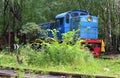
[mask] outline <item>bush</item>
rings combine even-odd
[[[37,66],[51,65],[55,64],[53,65],[59,65],[74,64],[78,64],[82,62],[89,62],[94,60],[92,55],[90,54],[88,50],[83,50],[79,48],[83,48],[84,47],[80,45],[80,40],[76,41],[74,44],[74,45],[69,43],[69,41],[65,41],[67,40],[65,38],[62,43],[56,42],[58,41],[50,43],[43,42],[42,45],[43,45],[41,50],[35,50],[31,49],[30,45],[27,45],[25,48],[21,49],[21,53],[22,51],[25,56],[26,54],[26,58],[25,59],[28,64],[36,65]],[[67,34],[67,38],[70,37],[74,36],[73,35],[73,31],[72,31],[71,35],[69,31],[69,36]],[[72,41],[73,41],[71,38],[70,42]]]
[[[34,23],[28,23],[24,25],[23,24],[21,31],[20,29],[21,33],[22,33],[27,35],[28,39],[28,41],[29,41],[33,40],[37,38],[41,38],[42,39],[47,38],[47,31],[41,28],[42,27]]]

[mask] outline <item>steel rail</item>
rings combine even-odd
[[[28,73],[30,77],[31,74],[37,75],[39,75],[39,77],[35,77],[35,78],[39,78],[41,75],[44,76],[45,76],[45,78],[62,78],[60,77],[65,78],[72,78],[70,77],[75,78],[114,78],[116,77],[107,76],[103,76],[93,75],[79,74],[69,73],[65,72],[61,72],[47,71],[47,72],[47,74],[43,74],[43,72],[46,72],[46,71],[42,70],[37,71],[37,74],[35,72],[34,74],[35,70],[31,69],[23,69],[22,73],[23,71],[25,74],[25,76],[28,76]],[[14,71],[21,70],[20,68],[8,67],[4,67],[0,66],[0,70],[1,68],[0,72],[0,76],[6,76],[11,77],[9,76],[18,77],[16,72]],[[9,73],[7,72],[4,71],[9,71]],[[46,77],[47,75],[49,77]],[[32,72],[30,72],[31,70]]]

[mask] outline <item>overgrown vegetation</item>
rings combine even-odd
[[[72,31],[65,34],[64,35],[64,41],[61,43],[57,42],[57,40],[54,41],[56,42],[49,43],[43,42],[41,47],[40,48],[36,50],[31,48],[31,44],[23,45],[21,45],[19,49],[10,55],[10,54],[3,52],[1,52],[0,57],[0,65],[4,66],[17,67],[21,69],[28,68],[38,71],[38,70],[49,71],[59,71],[64,72],[77,73],[84,74],[101,75],[112,76],[119,77],[119,70],[120,62],[119,64],[120,58],[118,58],[111,60],[107,60],[95,58],[91,55],[87,49],[87,48],[84,47],[80,45],[80,41],[77,41],[71,44],[72,40],[73,41],[74,37],[73,37],[75,32],[73,31]],[[19,52],[19,58],[22,62],[23,63],[19,64],[16,58],[16,55],[19,50],[20,54]],[[71,41],[67,41],[68,38]],[[54,35],[55,37],[55,32]]]
[[[42,29],[41,26],[38,25],[34,23],[28,23],[24,25],[23,25],[20,31],[22,34],[26,34],[28,42],[29,42],[38,38],[41,39],[46,39],[47,37],[47,30]]]
[[[27,64],[32,65],[38,66],[51,65],[60,65],[75,64],[79,64],[81,62],[90,62],[94,60],[92,55],[91,55],[87,49],[86,50],[82,50],[83,47],[84,49],[84,47],[80,45],[80,41],[73,42],[75,43],[73,44],[72,45],[73,41],[73,37],[75,33],[76,32],[72,31],[68,33],[64,34],[64,39],[62,43],[58,42],[59,41],[55,39],[56,37],[55,33],[56,34],[57,34],[56,31],[55,29],[53,32],[54,33],[54,42],[49,43],[47,42],[40,43],[36,43],[37,45],[35,46],[39,48],[34,49],[30,48],[34,46],[27,45],[23,47],[21,47],[19,51],[20,51],[20,55],[26,58],[23,59]],[[69,40],[68,41],[65,39],[69,39]],[[38,46],[41,45],[41,47]],[[68,38],[72,38],[70,39]]]
[[[16,59],[15,54],[10,55],[5,53],[1,53],[0,56],[0,65],[4,66],[4,67],[8,66],[11,67],[15,67],[15,68],[17,67],[21,69],[28,68],[28,69],[32,69],[38,71],[38,70],[49,71],[57,71],[66,72],[75,73],[86,74],[99,75],[114,76],[118,78],[119,78],[120,74],[119,75],[120,71],[119,72],[120,68],[120,62],[119,64],[120,58],[111,59],[111,60],[98,59],[94,59],[91,57],[84,57],[83,61],[82,59],[83,57],[84,56],[77,58],[81,60],[75,60],[77,61],[73,62],[71,61],[69,62],[62,62],[61,60],[61,63],[57,61],[55,61],[55,59],[52,60],[52,57],[58,56],[58,58],[56,60],[60,59],[59,54],[54,54],[58,52],[52,53],[52,55],[51,56],[47,55],[44,54],[46,53],[40,52],[35,51],[28,46],[25,46],[27,47],[20,50],[22,51],[20,55],[19,55],[23,62],[22,64],[18,64],[17,60]],[[69,60],[70,59],[65,59],[70,55],[66,55],[64,61],[69,61]],[[85,58],[89,58],[90,59],[85,60]],[[60,56],[63,57],[64,57],[64,55]],[[49,61],[50,56],[51,58]],[[71,57],[74,58],[76,57]],[[72,56],[71,54],[70,56]],[[74,54],[75,56],[75,53]]]

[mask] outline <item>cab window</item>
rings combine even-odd
[[[67,13],[66,18],[66,23],[69,23],[69,15]]]
[[[64,18],[57,18],[56,21],[59,21],[59,25],[63,25],[64,22]]]
[[[82,13],[81,12],[80,16],[84,16],[88,14]]]
[[[78,17],[80,15],[78,13],[74,13],[73,12],[72,17]]]

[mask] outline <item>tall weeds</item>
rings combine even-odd
[[[89,52],[88,50],[80,49],[85,47],[81,46],[80,42],[82,42],[78,39],[76,39],[76,42],[72,42],[74,41],[73,38],[75,33],[77,32],[73,31],[72,31],[64,34],[63,33],[63,38],[64,38],[62,43],[60,43],[56,40],[55,42],[49,43],[44,42],[43,41],[41,50],[37,50],[31,49],[30,45],[25,46],[27,47],[21,48],[21,52],[24,56],[26,58],[24,58],[25,60],[24,61],[28,63],[26,64],[30,64],[38,66],[51,65],[60,65],[73,64],[77,64],[85,62],[90,62],[94,60],[92,56]],[[56,33],[57,32],[53,32],[53,33],[55,37],[55,39],[57,39],[55,35]]]

